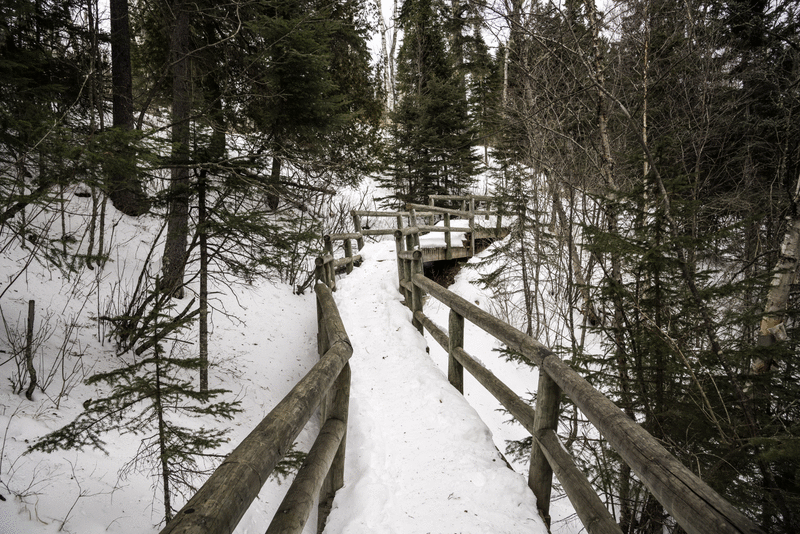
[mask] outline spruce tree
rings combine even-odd
[[[386,198],[393,204],[401,206],[407,202],[426,203],[430,194],[465,194],[473,182],[477,166],[477,157],[471,152],[474,141],[474,130],[469,119],[465,84],[455,67],[453,54],[447,49],[443,20],[445,7],[437,0],[408,0],[403,4],[398,21],[404,32],[404,38],[397,59],[397,83],[398,101],[391,117],[390,178],[384,181],[393,194]]]
[[[184,315],[169,316],[169,307],[158,306],[150,309],[147,334],[140,339],[137,357],[129,359],[118,369],[93,375],[87,380],[87,384],[106,388],[107,395],[85,402],[83,412],[72,422],[42,438],[30,448],[46,452],[91,447],[104,451],[106,435],[115,433],[139,436],[141,440],[137,455],[126,463],[129,469],[155,474],[162,491],[165,521],[169,521],[175,512],[175,496],[189,497],[194,490],[193,483],[199,475],[210,471],[215,455],[211,451],[227,441],[227,431],[208,427],[191,428],[177,423],[176,418],[231,419],[239,410],[239,402],[215,400],[229,391],[218,389],[197,391],[187,373],[201,369],[200,358],[183,356],[178,343],[167,348],[164,338],[186,327],[188,322]]]

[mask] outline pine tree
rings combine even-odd
[[[442,20],[444,7],[438,0],[409,0],[403,5],[398,22],[404,32],[404,40],[398,55],[397,78],[398,101],[392,115],[390,128],[391,142],[390,154],[391,178],[385,181],[394,194],[388,197],[392,203],[402,205],[407,202],[426,203],[430,194],[465,194],[470,186],[476,172],[477,157],[472,153],[474,131],[469,119],[465,85],[454,64],[454,56],[448,52]]]
[[[136,457],[128,461],[127,468],[141,472],[155,473],[162,490],[165,521],[169,521],[174,513],[174,499],[177,494],[186,497],[194,490],[193,483],[197,476],[210,471],[213,455],[211,451],[227,441],[227,431],[208,427],[192,428],[177,423],[175,418],[230,419],[239,411],[239,402],[220,401],[214,399],[229,392],[221,389],[196,390],[186,372],[198,370],[202,365],[198,358],[182,356],[177,344],[167,351],[163,338],[187,326],[187,321],[181,313],[176,318],[168,315],[169,308],[158,306],[150,309],[148,335],[142,338],[137,357],[114,371],[94,374],[86,384],[109,388],[106,396],[86,402],[83,411],[73,422],[41,439],[30,448],[46,452],[64,449],[81,449],[91,447],[105,451],[105,435],[110,433],[129,434],[142,437]]]

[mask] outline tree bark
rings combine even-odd
[[[129,19],[128,0],[110,0],[110,37],[112,53],[112,105],[113,127],[127,132],[134,129],[132,84],[131,41]],[[130,162],[135,155],[125,139],[120,141],[119,152],[124,161],[110,170],[107,183],[109,196],[117,209],[127,215],[138,216],[147,212],[150,206],[134,167]]]
[[[202,172],[198,186],[198,225],[200,256],[200,282],[199,305],[199,357],[200,363],[199,388],[200,392],[208,392],[208,317],[209,313],[208,306],[208,258],[207,235],[206,190],[206,174]]]
[[[173,5],[175,17],[172,33],[170,54],[172,63],[173,81],[172,128],[172,148],[173,166],[171,170],[170,200],[167,230],[162,269],[163,287],[175,297],[183,298],[183,280],[187,254],[187,246],[190,188],[189,161],[191,92],[190,87],[189,50],[190,34],[188,4],[183,0],[176,0]]]

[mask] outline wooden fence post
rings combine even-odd
[[[361,236],[357,240],[357,249],[360,251],[364,246],[364,239],[363,237],[360,216],[354,209],[351,213],[352,215],[354,227],[354,232],[359,234]]]
[[[347,433],[346,429],[348,418],[351,375],[349,363],[347,362],[327,396],[328,406],[328,412],[323,420],[323,425],[332,419],[339,420],[345,424],[345,432],[327,475],[320,490],[319,499],[317,532],[322,533],[328,516],[332,508],[332,504],[335,494],[344,484],[344,474]]]
[[[463,349],[464,337],[464,328],[465,324],[464,317],[451,309],[449,316],[449,329],[448,338],[449,342],[448,353],[448,381],[463,395],[464,391],[463,384],[463,366],[457,359],[455,353],[458,348]]]
[[[535,437],[539,433],[546,430],[557,430],[558,417],[561,392],[558,386],[540,366],[536,405],[536,414],[534,424],[534,439],[532,444],[528,483],[537,500],[537,507],[549,530],[551,518],[549,513],[550,505],[553,471],[545,455]]]
[[[335,273],[332,261],[325,263],[326,275],[326,284],[332,291],[336,291]],[[332,259],[334,254],[333,248],[332,241],[329,235],[323,237],[324,243],[324,250]]]
[[[412,292],[411,307],[412,313],[423,310],[423,291],[420,287],[413,283],[413,276],[417,274],[423,275],[423,270],[422,251],[418,249],[413,251],[413,260],[410,260],[410,270],[411,276],[407,279],[412,285]],[[412,323],[422,335],[424,332],[424,328],[422,324],[417,318],[412,316]]]
[[[445,212],[444,217],[444,224],[446,229],[445,234],[445,240],[446,248],[445,257],[447,260],[451,260],[453,255],[452,251],[451,234],[449,230],[450,226],[450,214]]]
[[[395,237],[397,261],[399,288],[400,292],[408,302],[410,296],[403,286],[403,283],[406,279],[405,262],[401,257],[402,252],[404,252],[404,243],[401,231],[398,229],[395,233]]]
[[[351,260],[346,265],[346,270],[347,274],[352,273],[353,269],[353,264],[352,259],[353,255],[351,239],[347,238],[344,241],[345,257]]]
[[[419,232],[412,234],[410,234],[412,246],[409,246],[409,250],[413,250],[415,248],[420,246],[419,236]],[[411,209],[409,212],[409,226],[414,227],[418,226],[415,209]]]
[[[475,255],[476,252],[475,247],[475,199],[471,197],[469,210],[470,214],[469,221],[469,225],[471,232],[471,255]]]

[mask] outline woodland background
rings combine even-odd
[[[152,260],[98,320],[122,357],[120,368],[84,377],[107,388],[108,397],[91,401],[77,420],[33,445],[42,450],[102,445],[103,432],[128,426],[156,425],[160,439],[152,443],[162,479],[165,519],[171,517],[170,488],[185,486],[195,458],[223,442],[225,431],[189,432],[164,416],[169,406],[184,405],[196,415],[225,420],[239,409],[207,383],[209,284],[249,283],[266,278],[303,291],[311,283],[310,260],[318,251],[320,234],[344,229],[352,203],[336,197],[336,191],[375,176],[385,208],[475,190],[477,176],[490,176],[490,192],[501,197],[517,225],[497,253],[505,259],[481,278],[507,320],[554,348],[699,475],[771,533],[800,531],[800,489],[796,280],[800,248],[800,6],[791,0],[664,0],[529,2],[410,0],[391,6],[356,0],[185,1],[123,0],[98,1],[3,0],[0,4],[0,244],[4,253],[23,250],[28,260],[0,288],[3,310],[19,306],[8,293],[33,261],[69,277],[112,266],[106,218],[111,207],[131,218],[155,217],[161,226],[150,247]],[[628,532],[681,531],[566,400],[572,424],[561,433]],[[30,397],[43,388],[6,321],[4,386]],[[76,193],[92,200],[85,225],[69,226],[65,199]],[[199,325],[197,351],[176,357],[169,344],[195,320]],[[529,442],[510,443],[509,452],[523,454]],[[151,408],[131,413],[133,400]],[[601,336],[602,344],[586,344],[587,336]],[[199,387],[185,377],[199,375]]]

